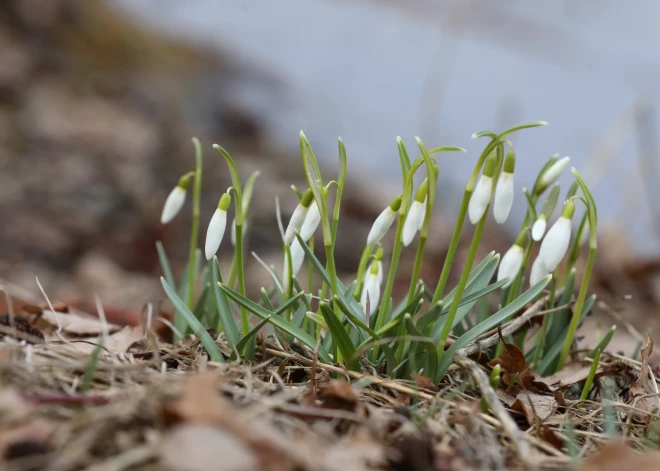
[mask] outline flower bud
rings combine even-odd
[[[300,202],[295,209],[292,215],[286,230],[284,238],[284,242],[287,246],[292,243],[295,237],[295,232],[300,230],[305,220],[313,200],[313,193],[311,189],[308,189],[304,194]]]
[[[549,167],[542,175],[538,183],[537,188],[535,188],[535,193],[539,194],[543,192],[550,185],[555,182],[568,165],[570,161],[570,157],[565,157],[558,160]]]
[[[393,223],[401,204],[401,196],[397,196],[388,207],[384,209],[376,219],[369,233],[367,240],[367,245],[375,244],[381,240],[390,228]]]
[[[422,227],[426,211],[426,202],[428,191],[428,179],[425,179],[418,189],[416,196],[409,210],[404,223],[402,239],[404,246],[408,246],[414,238],[417,231]]]
[[[215,255],[222,241],[226,227],[227,214],[227,210],[231,201],[231,196],[227,193],[222,195],[219,201],[218,206],[208,226],[205,245],[205,255],[208,261]]]
[[[534,223],[532,227],[532,239],[537,242],[541,240],[544,236],[547,224],[545,216],[541,214]]]
[[[378,280],[378,262],[372,262],[362,291],[360,303],[364,311],[367,318],[374,313],[378,305],[380,296],[380,284]],[[369,308],[367,312],[367,302],[369,304]]]
[[[171,191],[166,200],[163,209],[161,217],[161,224],[168,224],[179,212],[185,203],[186,195],[189,184],[190,173],[181,177],[176,187]]]
[[[508,278],[509,281],[502,286],[503,289],[511,285],[518,274],[519,273],[523,263],[524,253],[523,247],[516,243],[510,247],[508,251],[504,255],[501,260],[498,271],[497,280],[498,281]]]
[[[313,201],[309,209],[302,225],[299,231],[303,241],[307,242],[312,236],[316,230],[321,220],[321,215],[316,201]]]
[[[514,198],[514,180],[515,154],[511,149],[505,159],[503,172],[500,177],[495,192],[493,206],[493,212],[495,220],[499,224],[503,224],[506,220],[511,210]]]
[[[562,215],[548,231],[542,242],[537,260],[541,261],[549,273],[555,270],[565,255],[569,246],[571,234],[572,219],[575,209],[574,204],[569,200],[565,205]]]
[[[496,159],[496,155],[492,154],[486,159],[483,172],[474,190],[469,202],[468,209],[468,214],[472,224],[477,224],[483,216],[490,202],[493,184],[493,177],[495,173]]]

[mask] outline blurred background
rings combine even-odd
[[[243,1],[179,0],[4,0],[0,5],[0,264],[0,277],[34,291],[36,275],[52,296],[83,305],[97,294],[116,308],[138,309],[148,300],[161,299],[155,242],[162,239],[179,273],[186,260],[189,210],[165,228],[158,223],[163,201],[180,176],[194,167],[192,136],[199,136],[206,150],[202,231],[230,180],[224,164],[210,146],[218,142],[234,156],[245,179],[255,168],[262,171],[253,201],[247,244],[268,263],[282,265],[273,197],[280,197],[285,221],[296,203],[288,186],[304,182],[298,149],[298,131],[304,129],[329,175],[336,170],[336,138],[341,135],[348,149],[350,183],[344,196],[338,266],[350,278],[373,218],[400,188],[396,135],[414,148],[414,136],[421,136],[429,147],[452,145],[465,147],[469,153],[444,155],[433,235],[422,275],[435,284],[465,182],[484,143],[469,139],[473,132],[485,129],[498,131],[524,121],[547,120],[551,126],[522,132],[513,138],[518,157],[516,186],[530,186],[541,165],[553,154],[568,155],[592,187],[600,210],[600,255],[593,283],[607,306],[598,307],[607,316],[631,319],[630,336],[660,324],[660,224],[659,151],[660,55],[659,2],[644,0],[633,3],[587,0],[546,2],[430,0],[247,0]],[[489,227],[487,250],[505,251],[522,219],[525,203],[520,193],[507,227]],[[247,277],[253,289],[269,282],[266,272],[251,258]]]

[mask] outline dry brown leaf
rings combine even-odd
[[[540,377],[538,374],[532,373],[535,382],[544,385],[552,392],[569,387],[575,384],[583,382],[587,379],[591,368],[591,364],[578,361],[574,361],[565,365],[563,369],[548,377]],[[595,378],[619,372],[625,367],[621,364],[614,364],[600,363],[595,374]]]
[[[204,424],[187,424],[178,426],[168,433],[162,442],[160,448],[161,465],[173,471],[214,471],[218,470],[233,471],[250,471],[259,469],[259,462],[253,451],[237,438],[226,431],[219,428]]]
[[[358,393],[350,383],[342,380],[332,380],[327,383],[320,386],[319,391],[320,395],[323,399],[322,406],[324,408],[342,410],[354,411],[358,405],[359,399]]]
[[[42,330],[47,340],[56,340],[58,339],[54,332],[58,327],[58,319],[62,326],[62,331],[69,334],[81,336],[92,336],[101,334],[103,331],[103,325],[98,318],[84,317],[76,313],[63,313],[59,312],[55,313],[49,310],[44,310],[39,320],[39,326],[46,324]],[[120,327],[114,324],[106,324],[109,332],[117,331]],[[48,325],[52,329],[46,329]]]
[[[184,382],[182,391],[179,397],[166,405],[166,414],[169,418],[179,421],[208,424],[223,424],[228,414],[229,403],[218,394],[217,387],[222,378],[221,374],[214,371],[188,376]]]
[[[109,336],[105,345],[106,349],[114,353],[125,353],[129,351],[132,346],[144,341],[143,349],[146,351],[154,350],[158,350],[158,341],[154,332],[141,325],[136,326],[126,326]]]
[[[414,375],[415,382],[418,388],[423,389],[429,390],[435,392],[439,391],[439,389],[436,385],[433,379],[419,374]]]
[[[655,389],[652,382],[648,361],[653,349],[653,341],[647,333],[644,345],[641,351],[642,364],[639,377],[633,384],[630,389],[630,394],[633,399],[633,403],[635,407],[647,412],[654,413],[658,408],[659,403],[657,397],[643,397],[655,394]]]
[[[502,370],[510,375],[521,373],[528,368],[525,359],[525,357],[521,349],[514,344],[508,343],[504,343],[504,347],[499,356],[490,362],[490,366],[500,365]]]
[[[536,417],[542,422],[548,419],[557,410],[557,403],[554,397],[545,395],[541,395],[527,390],[522,390],[515,396],[506,391],[498,390],[496,392],[501,401],[513,410],[524,413],[528,423],[532,426],[537,423]]]
[[[579,468],[580,471],[619,471],[629,469],[636,471],[656,471],[660,469],[660,452],[654,451],[643,454],[636,453],[623,443],[619,442],[613,442],[604,446],[600,451],[586,459]]]

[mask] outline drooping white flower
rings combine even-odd
[[[404,246],[408,246],[414,238],[416,233],[421,229],[425,215],[426,209],[426,203],[428,191],[428,179],[426,179],[419,187],[416,194],[415,199],[412,203],[405,220],[403,229],[402,240]]]
[[[378,280],[378,267],[377,262],[372,262],[362,290],[360,303],[367,317],[367,318],[374,313],[378,306],[380,295],[380,283]],[[367,311],[367,300],[370,308]]]
[[[524,252],[523,247],[517,244],[512,245],[502,258],[499,267],[497,277],[497,281],[501,281],[507,277],[509,281],[502,286],[503,289],[511,285],[518,274],[523,264]]]
[[[554,271],[560,263],[567,251],[570,243],[572,220],[575,208],[573,203],[569,201],[565,205],[562,215],[548,231],[541,244],[539,252],[538,259],[549,272]]]
[[[313,201],[308,211],[302,226],[299,231],[303,241],[307,242],[312,236],[316,230],[321,220],[321,215],[316,201]]]
[[[493,212],[495,220],[499,224],[503,224],[506,220],[511,210],[514,198],[514,181],[515,159],[515,153],[510,149],[505,159],[503,171],[496,186],[493,204]]]
[[[538,187],[537,194],[543,191],[558,178],[568,165],[570,161],[570,157],[565,157],[558,160],[549,167],[543,174],[540,179],[538,183]]]
[[[227,214],[227,210],[231,201],[231,197],[228,193],[222,194],[222,196],[208,226],[205,244],[205,255],[208,261],[215,255],[222,241],[226,227]]]
[[[378,281],[379,285],[382,285],[384,274],[383,270],[383,266],[382,261],[378,260],[377,262],[378,272]]]
[[[161,224],[167,224],[179,213],[185,202],[190,175],[184,175],[179,181],[176,187],[171,191],[166,200],[163,209],[161,217]]]
[[[492,153],[486,160],[483,173],[478,181],[470,199],[468,207],[468,212],[469,218],[472,224],[477,224],[484,215],[491,199],[493,186],[493,179],[495,172],[496,157]]]
[[[401,204],[401,196],[397,196],[390,204],[390,205],[381,212],[374,222],[367,238],[367,245],[371,245],[380,241],[391,227],[395,219]]]
[[[425,204],[415,200],[412,204],[405,221],[403,229],[402,240],[404,246],[408,246],[413,240],[423,219]]]
[[[290,249],[291,250],[292,270],[293,276],[296,276],[300,269],[304,260],[305,256],[305,252],[297,238],[292,242]]]
[[[533,264],[532,267],[529,281],[530,287],[535,285],[543,279],[547,275],[552,271],[548,269],[543,263],[539,256],[537,258]]]
[[[534,223],[532,227],[532,239],[537,242],[541,240],[545,233],[547,224],[545,216],[541,214]]]
[[[311,189],[308,189],[304,194],[300,202],[295,209],[288,224],[284,237],[284,243],[287,245],[291,244],[295,238],[295,232],[300,230],[304,223],[313,200],[313,193]]]

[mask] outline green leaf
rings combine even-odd
[[[565,336],[565,331],[569,324],[571,310],[569,306],[552,314],[549,318],[549,325],[546,340],[546,345],[553,345],[556,343],[562,343]],[[576,269],[572,268],[569,272],[568,276],[564,285],[564,290],[560,299],[556,307],[563,306],[568,306],[574,293],[574,289],[576,280]]]
[[[492,251],[471,271],[466,284],[466,291],[478,276],[479,277],[482,273],[489,265],[493,260],[497,252]],[[456,288],[455,288],[449,292],[442,301],[445,306],[450,306],[456,293]]]
[[[522,294],[511,303],[482,322],[471,329],[455,341],[450,348],[445,351],[440,360],[437,374],[435,378],[437,383],[440,381],[448,369],[452,362],[454,353],[460,349],[465,347],[470,343],[483,334],[505,321],[521,309],[529,302],[536,298],[543,290],[552,278],[549,274],[535,285]]]
[[[98,365],[101,349],[103,349],[104,337],[102,335],[97,344],[93,350],[90,356],[89,361],[85,370],[82,381],[79,388],[79,392],[87,392],[90,388],[92,384]]]
[[[225,295],[219,288],[219,283],[222,283],[217,256],[214,256],[212,263],[212,270],[213,290],[219,318],[230,348],[235,349],[240,340],[238,328],[233,314],[232,313]]]
[[[263,319],[270,317],[269,322],[281,330],[297,339],[303,344],[313,350],[316,348],[316,340],[304,331],[285,319],[277,315],[271,315],[267,310],[235,291],[225,285],[220,284],[219,287],[227,296],[254,314]],[[319,357],[325,362],[332,362],[331,358],[325,350],[319,348]],[[284,303],[285,309],[288,307]]]
[[[161,241],[157,241],[156,244],[157,251],[163,275],[170,286],[175,286],[175,281],[168,258],[167,254]]]
[[[404,185],[411,167],[411,162],[407,151],[401,137],[396,137],[398,148],[403,181]]]
[[[307,297],[311,295],[305,295],[302,302],[296,311],[292,319],[292,323],[300,328],[305,317],[305,313],[309,310],[311,311],[311,306]]]
[[[229,169],[235,196],[235,210],[236,214],[235,217],[236,225],[244,226],[244,222],[242,192],[242,187],[238,170],[230,154],[223,148],[217,144],[213,144],[213,148],[220,152],[225,159]]]
[[[243,189],[243,209],[244,213],[248,212],[253,192],[254,187],[256,180],[261,173],[258,171],[254,171],[250,176],[247,181]]]
[[[523,192],[526,199],[528,210],[528,212],[531,216],[532,223],[535,222],[538,217],[537,214],[534,201],[533,201],[531,196],[528,190],[524,188]]]
[[[193,313],[197,319],[201,322],[204,317],[204,312],[209,291],[210,286],[207,284],[205,284],[195,306]]]
[[[403,317],[403,321],[407,331],[412,336],[422,338],[427,340],[417,340],[411,343],[410,354],[414,356],[420,347],[426,349],[427,359],[427,364],[424,370],[424,374],[430,377],[434,377],[437,369],[437,360],[438,356],[436,351],[434,342],[425,336],[423,334],[416,326],[411,315],[406,313]]]
[[[594,359],[597,352],[601,352],[605,350],[609,344],[613,337],[616,331],[616,325],[613,325],[608,331],[607,333],[594,349],[587,355],[587,359],[588,358]]]
[[[356,350],[351,340],[342,323],[338,318],[326,302],[320,302],[320,310],[329,328],[329,332],[332,336],[333,341],[341,353],[345,361],[349,362],[349,368],[353,369],[357,369],[358,365],[358,360],[355,355]]]
[[[230,360],[236,360],[236,351],[240,352],[243,351],[247,344],[270,320],[270,316],[264,319],[263,319],[240,340],[236,346],[234,352],[230,358]]]
[[[319,315],[314,312],[310,311],[307,311],[306,314],[307,317],[318,325],[323,329],[329,332],[329,328],[323,317],[324,316]]]
[[[161,283],[167,295],[170,300],[181,314],[193,332],[195,334],[207,351],[211,360],[217,362],[224,362],[224,359],[216,343],[199,321],[180,298],[175,291],[166,281],[163,276],[161,278]]]
[[[537,121],[533,122],[523,123],[506,130],[498,135],[498,139],[502,139],[506,136],[516,132],[520,130],[544,126],[548,125],[548,123],[544,121]]]

